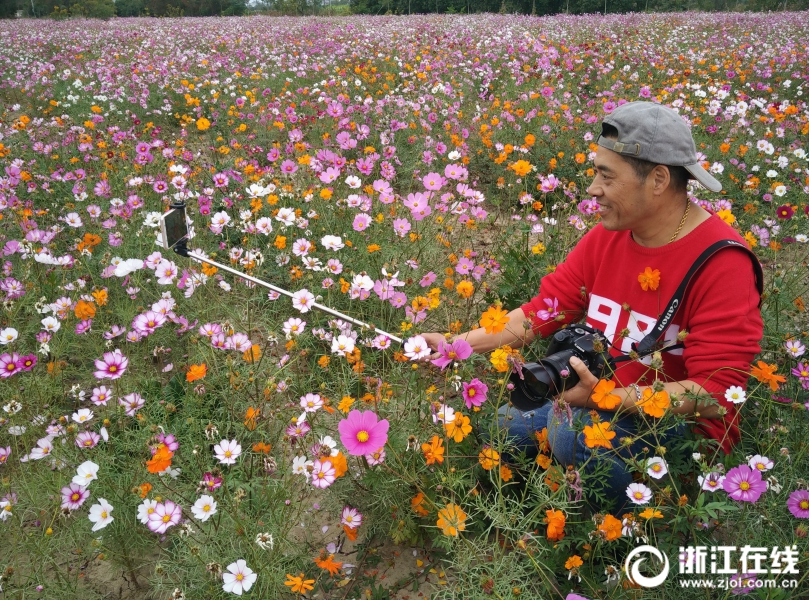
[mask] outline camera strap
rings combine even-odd
[[[644,338],[638,343],[632,343],[632,349],[637,353],[638,357],[644,357],[652,354],[658,341],[682,305],[685,293],[693,277],[707,261],[711,257],[720,250],[727,248],[737,248],[745,251],[752,261],[756,283],[756,287],[760,297],[759,304],[760,308],[764,280],[762,268],[755,254],[742,243],[734,240],[727,239],[716,242],[704,250],[692,265],[686,274],[654,326]],[[684,347],[683,342],[661,348],[660,351],[669,351]],[[615,357],[615,362],[623,362],[633,359],[627,355]]]

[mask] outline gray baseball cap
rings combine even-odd
[[[704,169],[697,160],[695,144],[688,126],[681,116],[674,110],[659,104],[638,101],[621,105],[603,119],[603,124],[609,124],[618,130],[618,140],[605,138],[602,133],[596,142],[601,146],[620,154],[667,166],[681,166],[688,170],[691,176],[712,192],[721,192],[722,184]]]

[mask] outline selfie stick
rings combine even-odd
[[[241,278],[291,298],[293,297],[293,293],[251,276],[188,250],[187,245],[188,238],[186,234],[172,247],[175,252],[181,256],[203,262]],[[402,345],[402,339],[379,329],[372,325],[353,318],[340,312],[318,303],[312,303],[311,307],[373,332],[381,334]],[[185,219],[185,202],[182,200],[173,202],[170,206],[171,209],[182,210]],[[168,243],[168,239],[164,239],[164,244]]]

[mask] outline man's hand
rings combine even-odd
[[[592,374],[584,363],[576,357],[572,357],[569,362],[572,369],[576,372],[581,381],[575,386],[567,390],[557,398],[561,398],[571,406],[586,408],[596,408],[595,404],[591,399],[592,392],[599,380],[599,379]]]
[[[430,355],[420,360],[424,362],[428,360],[434,360],[440,357],[437,351],[440,344],[448,341],[443,334],[432,332],[430,333],[425,333],[421,334],[427,343],[429,348],[435,351]]]

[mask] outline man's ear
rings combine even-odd
[[[662,194],[668,187],[671,181],[671,174],[668,167],[664,165],[656,165],[653,169],[649,176],[652,180],[653,184],[653,192],[656,194]]]

